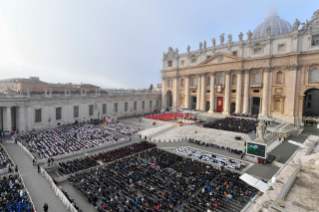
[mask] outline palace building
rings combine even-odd
[[[310,21],[301,24],[297,18],[293,25],[279,17],[275,9],[271,9],[268,13],[265,20],[252,32],[248,30],[246,40],[241,31],[238,36],[239,41],[234,42],[232,35],[228,35],[225,41],[225,35],[221,33],[218,46],[214,37],[212,41],[212,47],[207,47],[206,41],[199,43],[199,50],[191,51],[188,45],[186,53],[179,54],[178,49],[169,48],[168,52],[163,54],[162,85],[162,108],[184,108],[205,111],[212,113],[222,113],[227,115],[233,113],[256,114],[260,117],[271,116],[292,123],[297,124],[306,117],[319,117],[319,10],[314,13]]]

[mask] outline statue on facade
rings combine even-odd
[[[266,30],[266,32],[267,36],[271,36],[271,27],[269,25]]]
[[[188,45],[187,50],[188,54],[190,51],[190,46]]]
[[[299,25],[300,27],[300,21],[297,19],[296,19],[293,25],[293,31],[298,31]]]
[[[262,121],[260,121],[257,126],[256,129],[256,136],[257,140],[262,141],[264,141],[264,135],[266,131],[266,126],[264,122]]]
[[[240,34],[238,36],[240,41],[243,41],[243,33],[241,31]]]
[[[252,32],[250,30],[246,33],[247,35],[247,40],[251,40],[252,36]]]
[[[301,31],[305,31],[311,29],[311,27],[312,21],[308,21],[306,18],[306,22],[300,24],[304,26],[301,28]]]
[[[214,48],[216,45],[216,41],[214,37],[212,40],[212,44]]]
[[[169,47],[168,50],[168,52],[173,52],[173,48],[171,47]]]
[[[203,49],[202,48],[202,43],[200,41],[199,46],[199,50]]]
[[[206,48],[206,39],[203,43],[204,47],[205,50]]]
[[[163,60],[165,57],[165,52],[163,52]]]
[[[224,41],[224,36],[225,34],[224,33],[220,35],[220,44],[223,45]]]
[[[176,55],[178,55],[179,51],[177,47],[175,51]]]
[[[231,44],[232,42],[232,34],[229,34],[228,37],[228,43]]]

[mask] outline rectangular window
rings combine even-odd
[[[168,61],[168,67],[172,67],[172,61]]]
[[[137,110],[137,102],[135,100],[134,105],[134,110]]]
[[[208,59],[211,57],[211,56],[210,55],[205,58]]]
[[[106,114],[107,112],[107,107],[106,106],[108,105],[104,104],[103,105],[103,114]]]
[[[74,118],[78,118],[79,116],[79,106],[74,106]]]
[[[237,51],[233,51],[232,54],[233,56],[237,56]]]
[[[282,52],[285,51],[285,44],[279,44],[278,47],[278,52]]]
[[[149,104],[149,108],[152,108],[152,100],[150,100]]]
[[[253,93],[259,93],[259,90],[253,90]]]
[[[145,101],[142,101],[142,109],[146,108],[145,107]]]
[[[319,45],[319,35],[313,35],[312,38],[312,46],[316,46]]]
[[[194,57],[192,60],[191,58],[191,63],[196,63],[196,59]]]
[[[255,48],[253,52],[255,55],[258,55],[262,53],[262,48]]]
[[[89,116],[93,116],[93,108],[94,110],[93,106],[94,105],[89,105]]]
[[[40,118],[42,118],[41,115],[42,110],[40,109],[36,109],[35,112],[35,123],[37,123],[41,122],[42,119]]]
[[[185,61],[183,59],[181,62],[181,66],[184,66],[185,65]]]
[[[61,120],[62,116],[62,108],[60,107],[58,108],[56,108],[56,120]]]
[[[124,104],[125,108],[125,112],[128,111],[128,102],[125,102],[125,106]]]
[[[114,103],[114,112],[117,113],[118,111],[118,103]]]
[[[236,90],[232,90],[232,93],[236,93]]]

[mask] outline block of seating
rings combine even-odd
[[[0,169],[3,169],[13,165],[9,159],[8,156],[5,151],[1,146],[0,148]]]
[[[59,188],[61,191],[66,197],[69,201],[74,207],[78,212],[82,212],[82,210],[80,210],[80,209],[75,202],[73,198],[72,200],[66,190],[64,190],[60,185]]]
[[[104,144],[113,143],[120,141],[124,139],[124,137],[120,137],[114,133],[108,130],[97,127],[93,125],[83,124],[84,125],[64,126],[55,129],[51,129],[45,130],[38,132],[30,132],[22,134],[21,138],[26,140],[28,144],[28,149],[32,152],[37,152],[39,158],[48,158],[52,156],[60,155],[80,150],[84,148],[88,149],[94,147]]]
[[[58,170],[64,174],[70,174],[76,172],[93,167],[99,165],[99,163],[91,157],[87,156],[87,157],[79,159],[76,159],[64,162],[61,162],[60,161]]]
[[[0,211],[8,212],[10,211],[33,212],[33,209],[30,202],[28,200],[24,191],[23,184],[22,186],[21,180],[18,174],[11,174],[13,175],[5,176],[1,177],[0,184],[0,194],[1,198],[0,199]]]
[[[132,125],[130,125],[122,123],[108,123],[107,128],[109,130],[115,131],[126,135],[131,135],[138,131],[140,128],[136,126]]]
[[[243,119],[231,117],[228,117],[224,119],[217,120],[210,122],[204,124],[203,127],[209,128],[218,129],[236,132],[243,133],[248,133],[255,130],[256,131],[257,122],[255,120]]]

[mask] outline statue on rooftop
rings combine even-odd
[[[190,51],[190,46],[188,45],[187,50],[188,54]]]
[[[247,35],[247,40],[251,40],[252,36],[252,32],[250,30],[246,33]]]
[[[216,41],[214,37],[212,40],[212,44],[214,48],[216,45]]]
[[[220,35],[220,44],[223,45],[225,37],[224,39],[224,36],[225,34],[224,33]]]
[[[271,36],[271,27],[269,25],[266,30],[266,32],[267,36]]]
[[[199,50],[203,49],[202,48],[202,43],[200,41],[199,46]]]
[[[293,25],[293,31],[298,31],[299,25],[300,27],[300,21],[297,19],[296,19]]]
[[[204,44],[204,49],[206,49],[206,39],[203,44]]]
[[[232,42],[232,35],[230,33],[228,36],[228,43],[231,44]]]
[[[241,31],[240,34],[238,36],[240,41],[243,41],[243,33]]]

